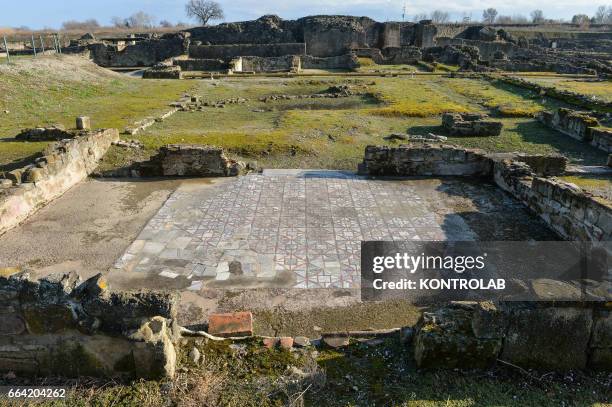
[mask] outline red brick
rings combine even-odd
[[[280,347],[284,349],[291,349],[293,346],[294,341],[292,337],[281,337],[279,341],[280,343]]]
[[[253,321],[251,312],[237,312],[233,313],[213,314],[209,316],[209,323],[208,332],[211,334],[224,337],[239,336],[251,336],[253,333]]]
[[[278,341],[278,338],[272,337],[268,337],[263,339],[263,344],[265,348],[271,349],[275,347]]]

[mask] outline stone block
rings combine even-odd
[[[76,118],[76,128],[79,130],[90,130],[91,128],[91,122],[90,117],[86,116],[80,116]]]
[[[610,154],[608,155],[607,166],[612,167],[612,154]]]
[[[326,333],[322,335],[322,340],[324,344],[332,348],[338,348],[348,346],[350,343],[350,338],[348,333]]]
[[[509,325],[502,352],[501,359],[525,368],[549,369],[554,370],[584,369],[587,364],[588,344],[593,323],[592,310],[584,308],[551,308],[535,308],[515,309],[511,312]]]
[[[596,315],[594,320],[592,336],[591,337],[590,346],[594,348],[610,348],[612,351],[612,312],[607,309],[605,310],[601,310],[601,315]]]
[[[251,312],[236,312],[232,313],[212,314],[209,318],[208,332],[211,334],[224,337],[241,336],[251,336],[253,333],[253,321]]]
[[[418,366],[422,368],[485,368],[495,363],[502,346],[502,338],[479,338],[474,334],[473,323],[473,318],[476,307],[462,304],[454,304],[431,312],[425,312],[417,324],[414,340],[414,355]],[[485,336],[497,336],[496,329],[486,329],[486,318],[482,317],[480,322],[476,322],[477,331]],[[483,307],[483,312],[488,313],[487,309]]]

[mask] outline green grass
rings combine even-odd
[[[580,94],[594,96],[609,102],[612,102],[612,81],[607,80],[598,81],[579,79],[571,79],[555,76],[549,77],[524,77],[527,81],[538,83],[545,86],[552,86],[561,89],[575,92]],[[520,77],[525,75],[517,75]]]
[[[103,74],[96,67],[95,76],[80,81],[47,74],[45,81],[38,80],[45,72],[29,70],[19,75],[0,76],[0,136],[5,139],[13,136],[23,127],[56,123],[72,126],[75,115],[90,114],[94,127],[117,127],[121,129],[135,121],[167,108],[167,104],[186,90],[201,95],[204,100],[213,101],[236,97],[249,98],[246,104],[228,105],[223,109],[206,108],[201,112],[181,112],[135,136],[124,136],[141,140],[147,149],[135,159],[150,154],[161,145],[172,143],[214,144],[226,148],[231,156],[247,161],[256,161],[262,167],[354,169],[363,157],[364,148],[370,144],[390,144],[382,138],[391,133],[426,134],[430,132],[444,134],[440,126],[440,114],[449,111],[475,111],[503,117],[504,129],[498,138],[450,138],[449,142],[494,152],[522,151],[532,153],[558,152],[566,155],[574,162],[588,164],[605,164],[606,154],[587,145],[548,129],[530,117],[544,109],[552,109],[563,105],[520,88],[478,79],[417,76],[382,77],[363,79],[337,77],[303,78],[265,78],[173,81],[132,79],[122,76]],[[348,83],[365,94],[348,98],[302,99],[260,102],[259,97],[273,95],[303,95],[323,92],[332,84]],[[31,157],[43,149],[46,143],[25,143],[10,141],[0,142],[0,165]],[[133,158],[128,150],[114,150],[105,160],[106,168],[125,165]],[[2,110],[9,108],[10,113],[3,116]]]
[[[30,143],[5,141],[12,138],[24,128],[49,125],[58,123],[73,129],[75,117],[81,115],[91,116],[93,128],[108,128],[112,127],[122,129],[133,122],[149,115],[168,110],[168,103],[175,100],[192,85],[188,82],[176,81],[146,81],[110,73],[101,74],[101,68],[93,68],[86,65],[75,67],[72,77],[64,78],[60,75],[54,75],[52,70],[38,69],[23,69],[19,71],[0,71],[0,166],[32,155],[44,149],[47,143]],[[54,64],[54,59],[45,58]]]

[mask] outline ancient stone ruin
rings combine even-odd
[[[575,111],[567,108],[560,108],[554,112],[542,112],[538,117],[539,121],[547,126],[578,140],[589,143],[595,147],[607,152],[612,152],[612,133],[609,129],[601,128],[597,118],[593,117],[586,112]]]
[[[0,334],[3,346],[0,355],[0,369],[33,376],[59,374],[69,377],[88,376],[127,376],[154,379],[174,376],[176,360],[175,344],[178,338],[178,331],[175,325],[178,302],[178,294],[145,291],[121,292],[109,290],[105,279],[98,275],[82,283],[77,274],[52,275],[39,280],[32,280],[26,272],[9,278],[0,277],[0,296],[3,300],[0,316]]]
[[[496,122],[491,120],[487,120],[488,116],[484,114],[474,113],[445,113],[442,117],[442,127],[452,136],[465,136],[480,137],[499,136],[501,132],[503,125],[501,122]]]

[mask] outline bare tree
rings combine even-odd
[[[602,5],[603,6],[599,6],[593,18],[593,22],[599,24],[607,24],[612,23],[612,6],[608,6]]]
[[[126,19],[119,17],[115,16],[111,18],[111,23],[114,27],[121,28],[127,27],[128,24]]]
[[[498,14],[497,10],[494,8],[488,8],[483,11],[483,22],[489,24],[493,24]]]
[[[533,23],[539,24],[544,22],[544,15],[542,10],[538,9],[536,9],[530,13],[531,18]]]
[[[170,21],[166,20],[161,20],[159,24],[160,26],[161,27],[166,28],[170,28],[174,26]]]
[[[185,7],[187,16],[191,18],[196,18],[203,26],[207,25],[210,20],[219,20],[224,18],[224,13],[219,3],[215,1],[207,0],[189,0]]]
[[[418,22],[423,20],[427,20],[429,19],[427,14],[423,13],[422,14],[418,14],[414,16],[414,22]]]
[[[584,14],[577,14],[572,17],[572,23],[581,26],[588,26],[590,22],[590,18],[588,15]]]
[[[449,13],[440,10],[436,10],[431,13],[431,19],[434,23],[438,23],[440,24],[447,23],[449,20]]]
[[[154,25],[154,17],[142,11],[132,14],[126,21],[128,27],[133,28],[152,28]]]

